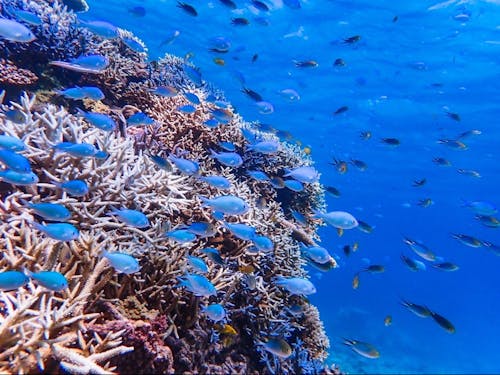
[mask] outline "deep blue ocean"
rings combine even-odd
[[[499,207],[500,171],[500,1],[451,0],[387,1],[380,0],[300,1],[298,10],[293,0],[264,0],[271,10],[258,10],[251,1],[235,0],[235,10],[218,1],[190,0],[199,14],[195,18],[178,7],[176,1],[89,0],[90,11],[79,16],[86,20],[105,20],[134,33],[147,44],[151,60],[157,59],[168,53],[182,57],[190,54],[190,61],[200,68],[203,78],[221,90],[246,121],[257,121],[293,135],[292,141],[309,147],[323,185],[338,188],[341,197],[327,196],[328,211],[344,209],[375,228],[371,234],[353,228],[340,237],[332,227],[321,228],[321,244],[335,254],[340,267],[325,274],[311,269],[312,279],[319,291],[310,300],[318,306],[332,345],[328,362],[337,364],[345,373],[500,373],[500,257],[484,246],[473,248],[458,242],[451,234],[465,234],[500,246],[500,228],[485,227],[462,201],[484,201]],[[461,267],[454,273],[435,269],[425,259],[426,270],[413,272],[400,261],[400,254],[420,259],[403,241],[404,236],[423,242],[440,257]],[[419,318],[400,304],[401,298],[428,307],[451,321],[457,330],[451,335],[430,318]],[[342,344],[342,337],[370,342],[381,352],[378,359],[366,359]],[[261,114],[255,101],[241,91],[244,87],[258,93],[275,107],[272,114]],[[437,142],[441,139],[454,140],[471,129],[481,132],[460,139],[468,148],[461,151]],[[358,290],[352,287],[353,276],[369,264],[384,265],[385,273],[361,273]],[[330,164],[336,160],[363,160],[368,167],[363,172],[348,162],[345,174]],[[210,52],[222,38],[230,43],[228,53]],[[279,91],[293,88],[300,96],[300,100],[288,101]],[[394,148],[382,142],[381,138],[397,138],[401,144]],[[358,250],[347,256],[342,249],[357,242]],[[295,62],[316,61],[317,67],[296,67]],[[247,18],[249,25],[232,25],[232,18]],[[432,159],[440,157],[449,160],[450,166],[437,165]],[[459,169],[477,171],[481,177],[460,173]],[[426,179],[424,186],[413,186],[415,180]],[[385,326],[384,317],[391,315],[393,324]],[[360,132],[371,132],[371,139],[362,139]],[[427,208],[418,203],[427,198],[432,202]]]

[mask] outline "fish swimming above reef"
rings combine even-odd
[[[5,39],[9,41],[14,42],[28,43],[34,41],[36,38],[29,28],[20,23],[16,21],[4,18],[0,18],[0,38]]]
[[[308,166],[304,166],[302,167],[298,167],[292,170],[286,170],[283,177],[290,177],[294,179],[303,183],[311,183],[319,181],[319,175],[316,169],[312,167]]]
[[[22,199],[21,201],[24,206],[34,211],[38,215],[47,220],[58,221],[67,221],[71,216],[71,212],[64,206],[60,204],[50,203],[32,203]]]
[[[281,358],[286,359],[292,355],[293,351],[290,345],[282,338],[276,338],[272,337],[264,341],[257,340],[257,345],[262,345],[265,350]]]
[[[31,168],[29,160],[25,157],[13,151],[2,149],[0,149],[0,163],[4,165],[5,168],[16,172],[23,173],[27,173],[31,172]]]
[[[241,215],[246,213],[249,209],[248,204],[242,199],[238,197],[231,195],[226,195],[224,196],[219,196],[211,199],[201,196],[199,197],[205,206],[209,206],[214,210],[225,214],[232,215]]]
[[[114,25],[108,22],[104,21],[97,20],[93,21],[86,21],[78,19],[78,23],[83,27],[87,29],[93,33],[105,39],[111,39],[118,38],[119,36],[118,28]]]
[[[96,101],[101,100],[105,97],[103,93],[99,88],[90,86],[83,87],[73,87],[62,90],[55,91],[56,93],[70,99],[78,100],[87,99],[85,98],[91,99]]]
[[[102,257],[106,258],[112,267],[117,271],[126,274],[131,274],[139,271],[140,267],[139,263],[136,258],[130,255],[125,253],[115,252],[111,252],[103,251]]]
[[[26,274],[32,279],[42,286],[50,290],[55,291],[61,291],[68,288],[68,284],[67,280],[64,275],[59,272],[53,271],[40,271],[34,273],[28,270],[25,270]]]
[[[36,229],[44,233],[49,237],[56,240],[63,241],[69,241],[77,239],[79,237],[79,233],[78,229],[71,224],[67,223],[56,223],[42,224],[35,222],[30,222],[30,225]]]
[[[136,228],[147,228],[150,224],[148,219],[146,215],[141,212],[136,210],[123,208],[124,209],[116,209],[115,207],[111,207],[112,212],[109,212],[108,215],[114,215],[118,216],[120,220],[126,224]]]
[[[77,107],[78,114],[83,117],[92,125],[102,130],[107,131],[112,131],[116,128],[116,124],[114,120],[108,115],[102,113],[92,112],[86,112]]]
[[[89,189],[87,184],[85,181],[81,180],[69,180],[65,182],[52,182],[56,185],[55,186],[65,191],[68,195],[79,197],[84,196],[88,193]]]
[[[313,210],[314,215],[313,217],[322,219],[327,224],[336,228],[343,229],[350,229],[354,228],[358,226],[358,222],[354,216],[347,212],[341,211],[334,211],[326,213],[321,212],[316,210]]]
[[[379,358],[380,354],[378,350],[372,345],[368,343],[361,341],[351,339],[347,339],[345,337],[343,343],[348,346],[355,352],[360,355],[366,358],[373,359]]]
[[[296,277],[291,277],[287,278],[282,276],[278,276],[275,282],[275,284],[286,289],[286,290],[292,294],[301,295],[308,295],[316,293],[316,289],[314,285],[308,279]]]
[[[22,272],[18,271],[12,271],[8,271],[0,272],[0,291],[8,291],[17,289],[27,284],[29,281],[28,277]]]
[[[179,286],[184,287],[195,295],[201,297],[205,296],[207,297],[213,295],[217,295],[217,291],[213,284],[208,280],[205,276],[196,274],[186,274],[183,276],[178,278],[180,282]]]
[[[224,308],[221,304],[211,304],[207,306],[202,308],[202,312],[207,315],[210,319],[216,322],[218,322],[222,320],[226,317],[226,312]]]
[[[23,173],[14,171],[9,169],[5,169],[0,171],[0,180],[14,185],[32,185],[38,183],[39,179],[37,175],[32,172]]]
[[[0,136],[0,149],[4,149],[16,152],[18,151],[22,151],[26,149],[26,145],[25,144],[21,139],[3,134],[1,135]]]
[[[103,72],[108,66],[109,62],[108,58],[102,55],[91,55],[83,56],[83,55],[68,61],[52,61],[48,64],[55,66],[78,72],[84,73],[99,74]]]

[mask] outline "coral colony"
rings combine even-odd
[[[80,22],[70,7],[57,1],[1,0],[0,41],[0,72],[1,102],[0,125],[0,373],[68,372],[75,373],[235,373],[311,373],[330,370],[323,363],[330,345],[317,310],[306,298],[316,290],[303,267],[308,263],[325,272],[337,266],[326,250],[316,257],[318,214],[324,207],[323,191],[309,157],[296,146],[280,142],[273,134],[261,132],[242,120],[220,93],[203,82],[200,70],[169,54],[159,61],[148,63],[146,46],[129,32],[106,24]]]

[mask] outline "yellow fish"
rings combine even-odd
[[[386,327],[391,325],[392,323],[392,317],[391,315],[387,315],[384,320],[384,324]]]
[[[343,234],[344,232],[344,230],[342,228],[337,228],[337,233],[340,238]]]
[[[354,290],[358,289],[359,285],[359,273],[357,273],[354,277],[352,281],[352,286]]]
[[[225,64],[225,60],[221,58],[214,58],[213,60],[215,64],[219,65],[220,66],[224,66]]]

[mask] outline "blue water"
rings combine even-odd
[[[151,59],[157,59],[167,53],[183,56],[192,52],[191,61],[202,69],[203,78],[222,90],[246,121],[257,120],[292,133],[295,139],[310,147],[323,184],[337,187],[342,192],[341,198],[327,197],[328,210],[345,210],[376,227],[370,235],[354,229],[339,237],[332,228],[321,228],[322,245],[337,255],[340,267],[326,274],[310,272],[319,292],[310,299],[319,309],[332,345],[329,363],[336,363],[347,373],[500,373],[500,329],[500,258],[484,248],[472,249],[454,240],[449,233],[463,233],[500,245],[500,229],[487,228],[474,219],[472,211],[461,206],[461,199],[489,201],[500,207],[499,131],[497,127],[500,116],[500,1],[393,1],[361,0],[301,2],[301,9],[292,10],[279,1],[267,2],[273,9],[267,13],[259,12],[246,1],[235,0],[239,8],[232,11],[217,1],[191,0],[200,15],[194,18],[176,7],[176,1],[89,1],[91,10],[81,18],[107,20],[132,31],[148,45]],[[422,241],[440,256],[461,266],[457,272],[443,272],[433,269],[427,261],[427,271],[412,273],[399,259],[401,253],[418,258],[402,241],[402,235]],[[426,306],[449,319],[456,326],[456,334],[449,334],[430,318],[421,319],[399,305],[400,297]],[[355,338],[375,345],[381,354],[379,359],[365,359],[342,344],[342,337]],[[246,87],[257,92],[274,105],[274,114],[262,115],[253,101],[241,92],[242,87],[234,72],[244,75]],[[469,150],[456,151],[436,142],[441,138],[452,138],[470,129],[479,129],[483,134],[464,139]],[[329,163],[334,159],[362,159],[369,167],[363,173],[350,164],[347,173],[341,175]],[[351,284],[354,274],[368,263],[385,265],[386,272],[381,274],[362,273],[359,289],[353,291]],[[228,37],[232,44],[228,54],[209,53],[212,37]],[[300,102],[287,102],[277,92],[287,88],[295,89],[300,95]],[[295,68],[293,60],[316,60],[320,66],[314,68]],[[379,138],[400,138],[401,146],[393,149],[381,143]],[[147,11],[145,17],[135,17],[126,10],[133,6],[143,6]],[[359,242],[359,250],[347,257],[342,253],[342,246]],[[231,26],[232,17],[247,17],[251,24],[241,27]],[[481,174],[480,178],[458,174],[456,168],[475,169]],[[450,159],[452,167],[441,167],[431,161],[438,156]],[[177,29],[181,33],[171,44],[159,45]],[[351,45],[342,43],[343,39],[359,34],[362,40]],[[426,209],[416,202],[430,197],[435,203]],[[256,15],[269,19],[268,27],[255,22]],[[446,115],[447,110],[459,114],[462,121],[455,121]],[[372,131],[371,140],[361,140],[360,131]],[[412,187],[412,181],[427,178],[424,187]],[[345,59],[346,67],[333,67],[336,58]],[[384,316],[391,314],[394,324],[385,327]],[[342,106],[349,106],[348,111],[338,115],[332,113]],[[224,58],[225,66],[214,64],[214,57]],[[253,54],[258,54],[258,59],[252,63]]]

